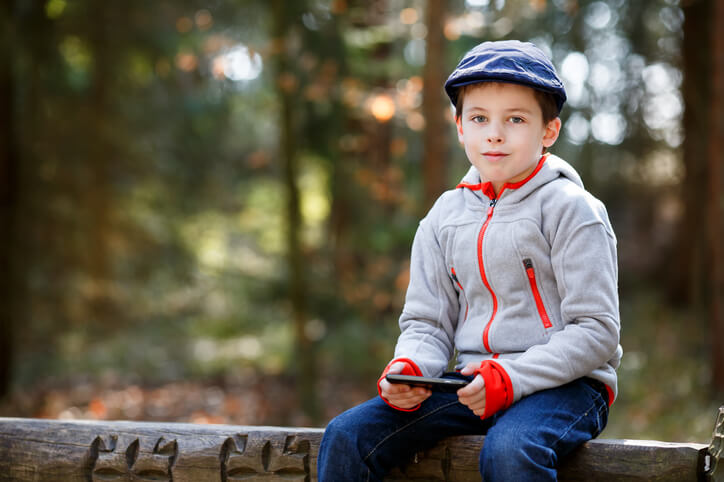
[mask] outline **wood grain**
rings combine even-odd
[[[0,418],[0,480],[25,481],[83,481],[130,480],[206,481],[261,480],[316,481],[316,461],[323,429],[303,428],[108,421],[101,422],[11,418]],[[594,440],[585,444],[560,464],[560,481],[672,481],[721,480],[721,453],[724,436],[724,407],[721,407],[712,444],[671,443],[639,440]],[[402,468],[392,472],[385,480],[392,481],[422,480],[464,482],[481,480],[477,468],[479,451],[484,441],[484,436],[459,436],[445,439],[432,449],[418,454]],[[710,475],[704,474],[706,455],[709,460]]]

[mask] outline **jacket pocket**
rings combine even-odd
[[[465,305],[465,314],[463,320],[463,324],[466,320],[468,315],[468,309],[469,307],[465,293],[465,291],[462,285],[456,275],[454,267],[451,267],[451,277],[455,284],[459,289],[462,295]]]
[[[550,328],[553,326],[546,311],[539,291],[534,268],[530,258],[525,258],[523,262],[535,302],[537,310],[545,329]]]

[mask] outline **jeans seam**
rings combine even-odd
[[[569,425],[557,440],[553,443],[551,447],[555,447],[565,438],[575,425],[576,425],[583,419],[589,415],[591,411],[595,411],[598,417],[599,411],[597,407],[599,400],[603,402],[603,397],[599,394],[597,394],[597,398],[594,399],[592,405],[587,409],[585,413],[578,417]],[[596,425],[597,432],[600,432],[600,419]]]
[[[439,407],[427,413],[423,416],[419,417],[403,426],[391,433],[375,445],[370,451],[363,459],[365,463],[373,453],[383,444],[389,439],[398,433],[406,429],[424,419],[459,402],[456,401],[451,401],[446,404]]]

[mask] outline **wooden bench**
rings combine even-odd
[[[156,480],[199,482],[207,481],[260,480],[316,481],[316,458],[324,429],[111,421],[68,421],[16,418],[0,418],[0,480],[25,481],[80,481],[125,480],[133,481]],[[640,440],[593,440],[582,446],[560,464],[560,480],[567,481],[724,481],[724,405],[717,415],[711,444],[674,443]],[[403,468],[395,471],[385,480],[394,481],[478,481],[477,458],[484,437],[479,436],[448,437],[431,450],[419,454]]]

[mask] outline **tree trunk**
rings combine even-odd
[[[701,222],[702,202],[701,188],[707,184],[706,161],[708,154],[707,142],[709,133],[709,93],[711,88],[710,49],[701,47],[710,44],[710,24],[711,0],[693,0],[685,4],[684,38],[683,42],[684,78],[682,90],[685,106],[683,125],[686,135],[683,147],[683,160],[685,167],[685,178],[682,184],[682,195],[684,210],[672,259],[671,271],[668,277],[668,294],[670,300],[679,304],[691,306],[698,312],[703,313],[705,305],[706,263],[704,259],[706,234],[705,225]]]
[[[109,86],[112,76],[110,71],[113,58],[109,48],[109,20],[108,9],[113,7],[111,2],[92,2],[93,23],[91,29],[91,46],[93,53],[93,83],[90,94],[91,105],[89,122],[93,122],[88,127],[96,134],[89,144],[89,156],[87,160],[87,167],[90,171],[91,182],[87,190],[89,214],[88,233],[89,250],[88,271],[92,288],[89,301],[93,322],[100,322],[107,316],[109,307],[108,286],[110,279],[109,232],[112,226],[111,215],[109,164],[113,151],[108,139],[110,113],[108,98]]]
[[[299,188],[297,180],[298,168],[295,97],[297,93],[298,79],[290,65],[287,37],[290,27],[288,5],[282,0],[274,0],[273,5],[273,42],[275,46],[276,66],[276,85],[280,108],[280,156],[283,167],[283,177],[287,199],[287,242],[289,277],[289,288],[296,347],[297,384],[303,410],[313,422],[319,418],[319,412],[316,391],[316,361],[312,343],[306,333],[306,315],[305,265],[300,234],[302,223]]]
[[[712,388],[715,392],[724,393],[724,320],[722,312],[722,301],[724,297],[724,252],[722,245],[724,230],[724,201],[722,197],[722,177],[721,160],[724,146],[724,34],[720,27],[724,19],[724,4],[710,0],[691,0],[684,4],[684,75],[683,94],[685,103],[684,126],[686,137],[684,145],[684,160],[686,175],[683,185],[684,212],[669,287],[672,300],[686,303],[698,312],[707,313],[711,343]]]
[[[12,2],[3,2],[0,8],[0,32],[4,32],[0,38],[0,56],[3,60],[0,64],[0,399],[8,393],[12,377],[13,363],[14,318],[15,251],[15,216],[17,205],[18,167],[13,102],[14,95],[13,68],[13,58],[15,43],[15,32],[13,20]]]
[[[724,395],[724,313],[722,313],[722,305],[724,298],[724,251],[722,247],[724,231],[724,201],[721,163],[724,151],[724,29],[724,3],[714,0],[711,18],[711,48],[703,50],[711,53],[712,74],[709,125],[709,149],[707,160],[708,197],[705,205],[707,209],[706,224],[708,228],[708,246],[706,259],[709,275],[709,317],[712,336],[712,383],[716,392]]]
[[[445,0],[429,0],[427,4],[426,19],[427,28],[426,55],[426,61],[423,71],[423,102],[422,109],[425,120],[423,166],[424,202],[423,210],[427,211],[442,192],[447,189],[446,166],[446,153],[448,133],[448,126],[444,118],[446,103],[443,92],[444,76],[444,37],[443,32],[447,4]]]

